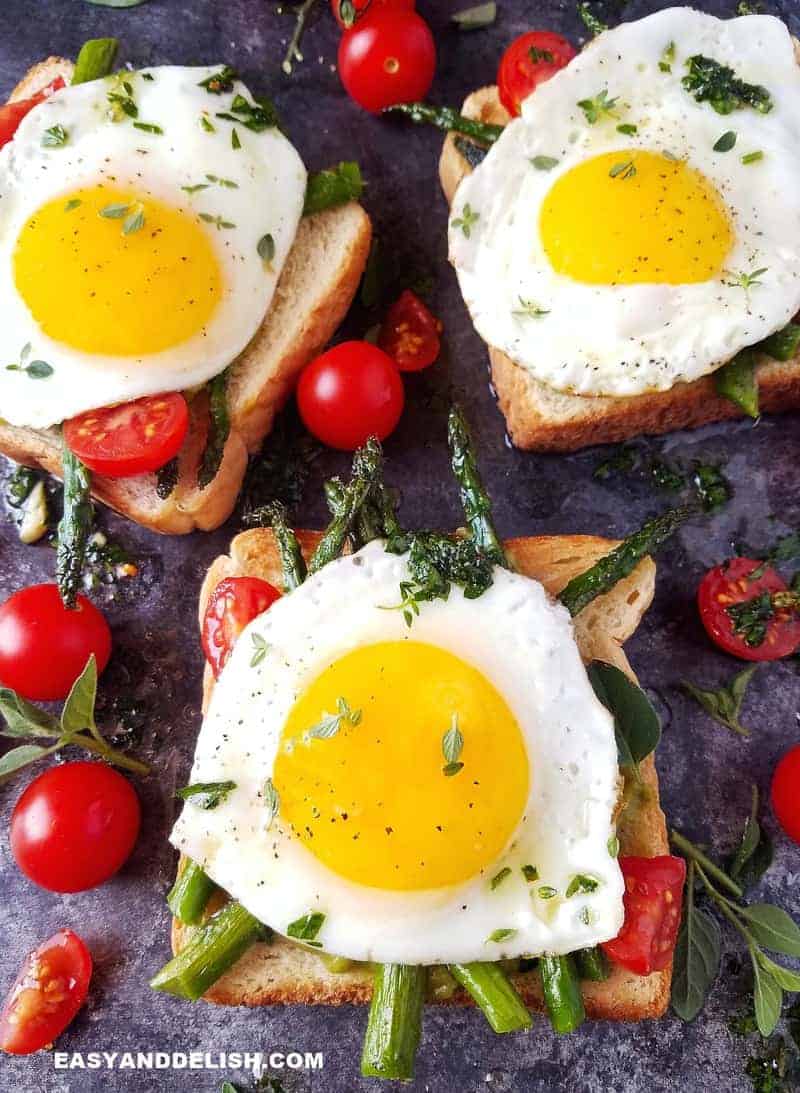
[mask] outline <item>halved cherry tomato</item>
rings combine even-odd
[[[391,357],[401,371],[419,371],[433,364],[439,355],[442,324],[412,290],[405,290],[389,310],[382,325],[378,341],[379,346]]]
[[[686,871],[685,860],[669,854],[650,858],[629,856],[620,858],[619,863],[625,884],[623,927],[615,939],[601,944],[603,949],[612,961],[640,975],[647,975],[666,968],[672,960],[681,918],[682,894]]]
[[[138,798],[130,782],[113,768],[102,762],[77,761],[52,767],[33,780],[17,801],[11,817],[11,849],[18,866],[38,886],[54,892],[79,892],[98,886],[115,874],[129,857],[137,838],[140,824],[140,807]]]
[[[27,99],[0,106],[0,148],[12,140],[16,131],[24,117],[36,106],[43,102],[55,92],[65,87],[65,80],[59,76],[49,83],[42,91]]]
[[[5,1000],[0,1016],[0,1050],[17,1055],[29,1054],[49,1045],[69,1026],[86,999],[92,971],[91,954],[82,939],[70,929],[62,929],[27,957],[18,977]]]
[[[524,34],[514,40],[504,53],[499,66],[497,80],[499,96],[507,111],[514,117],[520,114],[522,102],[543,82],[549,79],[576,56],[576,50],[566,39],[559,35],[548,31],[532,31]]]
[[[85,667],[91,653],[95,655],[98,671],[102,673],[108,662],[111,651],[111,631],[103,615],[85,596],[79,595],[74,609],[65,608],[56,584],[44,583],[23,589],[15,593],[0,606],[0,682],[32,701],[52,701],[65,699],[74,683]]]
[[[770,594],[787,590],[787,585],[776,571],[767,565],[759,576],[750,577],[754,570],[763,568],[763,563],[752,559],[738,557],[718,566],[706,573],[698,589],[698,603],[701,620],[708,634],[720,648],[738,658],[753,661],[773,660],[792,654],[800,647],[800,616],[793,610],[775,608],[773,617],[766,621],[766,633],[762,643],[749,646],[744,634],[734,631],[734,622],[726,608],[758,597],[763,593]]]
[[[427,23],[414,11],[384,10],[361,20],[342,35],[338,53],[338,68],[343,85],[350,96],[366,110],[376,113],[395,104],[415,101],[425,98],[433,80],[436,63],[436,50],[433,36]]]
[[[114,478],[127,477],[159,469],[178,453],[188,430],[189,416],[186,400],[180,393],[174,392],[144,398],[87,412],[65,422],[63,428],[64,437],[70,449],[93,471]]]
[[[211,596],[201,627],[201,640],[203,651],[216,679],[219,675],[232,651],[237,638],[250,621],[268,609],[282,594],[269,583],[258,578],[246,577],[229,577],[219,582]]]
[[[367,16],[386,9],[399,10],[415,10],[415,0],[331,0],[331,7],[334,15],[340,27],[345,30],[351,27],[358,21]]]
[[[793,841],[800,844],[800,745],[797,745],[783,755],[776,768],[772,779],[771,796],[774,812],[782,828]]]
[[[396,364],[383,350],[367,342],[353,341],[343,343],[327,351],[308,365],[301,375],[297,391],[298,407],[303,421],[311,433],[328,446],[342,450],[353,451],[373,435],[382,440],[391,433],[399,422],[405,399],[403,384]]]

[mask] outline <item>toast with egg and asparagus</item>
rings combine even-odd
[[[451,210],[451,253],[472,318],[488,346],[494,386],[513,444],[528,450],[562,451],[800,407],[800,324],[791,320],[800,309],[798,239],[787,245],[787,225],[798,222],[790,187],[778,181],[796,156],[797,143],[790,135],[800,104],[797,46],[780,20],[759,14],[725,21],[687,9],[671,9],[599,34],[581,53],[526,100],[522,119],[511,119],[494,85],[468,95],[460,116],[423,106],[399,108],[415,118],[448,129],[439,165],[441,185]],[[538,212],[540,240],[520,241],[512,228],[504,241],[502,198],[515,189]],[[533,266],[556,271],[553,278],[526,278],[522,260],[509,259],[513,285],[489,261],[493,243],[500,253],[534,254]],[[671,258],[671,245],[694,207],[697,246]],[[666,175],[677,198],[669,216],[656,186]],[[666,103],[681,113],[682,129],[663,117]],[[509,288],[501,303],[489,282]]]
[[[292,532],[280,504],[253,515],[266,525],[239,534],[210,568],[199,601],[206,656],[204,719],[190,785],[177,794],[187,803],[171,839],[182,855],[171,894],[173,959],[152,979],[152,987],[189,999],[231,1004],[371,1002],[362,1066],[365,1075],[410,1078],[424,1002],[477,1002],[498,1033],[530,1027],[529,1008],[545,1009],[558,1032],[572,1031],[585,1016],[632,1021],[661,1015],[668,1003],[684,866],[669,855],[653,753],[659,735],[657,715],[638,685],[622,648],[651,602],[656,568],[650,556],[691,513],[681,508],[656,517],[622,543],[584,534],[498,540],[465,421],[454,408],[448,426],[453,469],[460,489],[467,528],[453,536],[403,530],[382,477],[380,448],[373,441],[355,455],[351,481],[325,485],[333,519],[325,532]],[[526,681],[555,680],[549,712],[540,706],[556,756],[529,741],[543,801],[528,800],[518,782],[527,763],[488,700],[481,707],[490,729],[483,737],[474,711],[441,709],[431,742],[426,677],[446,695],[460,671],[434,659],[446,645],[462,649],[509,694],[521,683],[514,710],[526,708]],[[680,877],[660,904],[659,947],[633,972],[627,955],[597,947],[620,930],[623,895],[616,856],[626,871],[636,863],[671,864]],[[497,826],[494,849],[464,865],[469,878],[447,871],[465,848],[444,844],[444,860],[420,862],[397,851],[391,840],[398,827],[436,858],[436,842],[465,822],[470,847],[487,841],[467,823],[482,776],[504,788],[482,820]],[[250,629],[227,631],[224,661],[213,639],[237,581],[267,582],[282,594]],[[523,833],[534,817],[568,831],[569,800],[587,810],[594,848],[578,862],[570,848],[536,854]],[[366,734],[376,725],[369,689],[390,691],[410,745],[384,769]],[[406,784],[429,758],[434,797],[427,799],[424,774],[404,803],[413,815],[436,820],[434,846],[409,815],[379,815],[386,802],[357,800],[372,785]],[[262,761],[259,740],[269,736],[263,718],[281,718],[288,711],[281,749]],[[306,666],[281,699],[268,681],[300,661]],[[334,900],[349,902],[351,932],[332,934]],[[354,794],[333,785],[330,763],[353,771]],[[418,642],[427,652],[405,675],[395,675],[397,655],[411,656]],[[303,894],[302,869],[317,855],[325,866]],[[578,733],[598,715],[605,746]],[[265,856],[287,875],[261,876]],[[339,807],[328,816],[328,778]],[[310,693],[327,678],[328,698]],[[310,747],[324,767],[310,770]],[[408,898],[398,927],[390,919]],[[235,695],[235,725],[225,721]],[[595,785],[585,782],[589,754]],[[322,673],[295,703],[316,670]],[[249,718],[249,697],[261,712]]]
[[[230,68],[152,70],[111,75],[117,43],[111,38],[86,43],[75,64],[55,56],[35,65],[13,91],[10,103],[38,106],[20,120],[15,140],[24,148],[5,147],[6,173],[20,182],[29,175],[22,152],[34,148],[56,182],[57,203],[39,207],[18,234],[15,259],[16,288],[36,320],[31,329],[20,311],[20,328],[7,352],[16,363],[1,373],[4,420],[0,421],[0,453],[68,480],[68,496],[89,494],[145,527],[171,535],[216,528],[232,513],[250,456],[258,451],[301,368],[320,351],[345,316],[367,261],[372,226],[356,199],[362,190],[356,163],[309,175],[280,129],[270,103],[252,97]],[[107,320],[89,309],[90,299],[60,301],[80,280],[62,255],[32,244],[30,283],[24,283],[25,239],[49,211],[56,232],[58,221],[80,228],[93,248],[105,248],[113,282],[125,286],[135,272],[126,266],[148,235],[166,240],[168,225],[174,227],[175,245],[193,253],[200,275],[216,281],[216,311],[205,316],[206,326],[181,345],[191,327],[171,327],[179,351],[172,355],[175,375],[156,373],[176,347],[158,334],[170,324],[172,315],[191,311],[203,287],[187,275],[185,255],[177,255],[168,276],[147,294],[148,262],[159,257],[156,251],[142,257],[138,284],[147,298],[134,301],[132,311],[110,294]],[[143,394],[148,405],[163,391],[187,401],[176,426],[178,448],[163,464],[145,472],[125,467],[99,430],[120,422],[94,421],[86,410],[128,403]],[[88,158],[92,136],[86,114],[95,108],[102,158],[152,165],[148,190],[137,203],[136,194],[109,194],[114,185],[105,166],[97,167],[106,192],[98,216],[89,208],[101,187],[92,186],[91,172],[67,159],[84,151]],[[66,452],[60,423],[65,418],[81,423],[81,429],[63,430],[71,444],[89,437],[107,470],[97,472],[77,467],[73,453]],[[209,357],[202,371],[214,374],[189,377],[180,359],[203,353],[216,322],[229,332],[217,338],[216,364]],[[157,417],[133,423],[142,434],[133,436],[134,458],[163,426]],[[168,173],[152,162],[164,150],[183,165]],[[287,206],[280,222],[274,225],[263,194]],[[188,214],[158,205],[154,195],[163,189]],[[250,292],[254,308],[246,316],[235,301]],[[65,260],[48,289],[46,272],[55,261]],[[240,291],[225,290],[243,277],[236,266],[251,270]],[[176,104],[189,102],[191,115],[176,117]],[[248,220],[247,238],[240,248],[234,238]],[[231,269],[209,251],[237,258]],[[177,299],[171,286],[186,285],[187,299]],[[102,374],[121,367],[118,386]],[[139,381],[149,358],[156,374]],[[89,294],[96,299],[105,289],[100,281]],[[157,109],[165,95],[171,104],[169,111]],[[67,349],[60,364],[59,338]]]

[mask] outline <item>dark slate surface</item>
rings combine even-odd
[[[447,468],[444,429],[447,394],[453,390],[468,405],[503,534],[591,532],[621,535],[673,499],[639,479],[591,480],[599,451],[561,458],[528,455],[511,451],[489,389],[484,349],[469,324],[445,256],[445,207],[435,180],[440,139],[433,131],[400,129],[361,113],[345,99],[333,68],[337,36],[327,13],[312,27],[305,44],[306,61],[287,79],[279,72],[289,24],[274,4],[250,0],[152,0],[137,9],[116,11],[75,0],[6,0],[0,55],[0,95],[8,92],[30,64],[51,53],[73,56],[85,38],[114,34],[124,41],[123,59],[134,64],[232,62],[256,91],[273,93],[305,160],[313,169],[344,157],[358,157],[368,180],[367,204],[392,261],[435,275],[431,302],[446,324],[446,359],[408,384],[410,406],[401,427],[388,444],[389,477],[402,488],[406,521],[452,526],[460,516]],[[102,693],[136,698],[146,714],[141,750],[153,758],[157,774],[140,785],[145,825],[135,854],[120,876],[100,890],[63,898],[37,890],[16,871],[5,835],[0,841],[0,983],[9,983],[25,953],[59,926],[78,928],[92,948],[97,965],[90,1002],[58,1046],[69,1051],[182,1050],[323,1050],[326,1064],[321,1075],[285,1081],[288,1090],[348,1093],[376,1088],[357,1076],[364,1015],[359,1009],[280,1008],[249,1011],[186,1004],[150,993],[146,982],[167,956],[168,918],[163,898],[175,866],[166,836],[175,812],[171,792],[186,779],[197,729],[201,662],[194,621],[196,595],[205,568],[237,528],[181,539],[163,539],[108,516],[105,525],[144,561],[143,574],[107,605],[117,645]],[[688,468],[695,460],[723,463],[735,496],[721,515],[688,527],[661,558],[656,602],[629,647],[630,658],[661,707],[666,727],[659,757],[664,804],[672,823],[716,847],[729,849],[749,803],[754,779],[765,794],[779,754],[798,739],[798,667],[787,662],[760,670],[745,709],[754,736],[745,742],[705,718],[677,689],[682,676],[714,686],[730,677],[738,665],[708,646],[692,600],[701,572],[729,554],[733,540],[764,546],[800,521],[800,502],[795,487],[800,451],[797,416],[727,425],[640,444],[644,452],[663,453]],[[476,1012],[430,1009],[413,1090],[437,1093],[561,1089],[595,1091],[747,1090],[743,1064],[753,1045],[731,1036],[725,1020],[748,1006],[748,974],[739,972],[740,943],[726,935],[725,968],[700,1019],[688,1027],[670,1017],[638,1026],[588,1025],[573,1037],[558,1040],[540,1020],[531,1034],[496,1039]],[[502,46],[532,24],[559,30],[576,40],[581,33],[572,4],[502,0],[495,28],[463,36],[447,28],[447,15],[467,3],[419,3],[437,31],[440,59],[433,97],[456,103],[474,86],[491,81]],[[1,1090],[217,1090],[226,1073],[56,1073],[47,1053],[26,1059],[2,1058]],[[53,553],[45,546],[22,549],[9,525],[0,526],[0,594],[53,574]],[[797,911],[800,851],[779,833],[767,809],[764,823],[777,838],[776,862],[763,885],[764,894]],[[317,461],[296,522],[313,527],[324,518],[318,488],[323,476],[345,465],[330,452]],[[0,789],[4,832],[11,807],[28,775]],[[797,0],[771,5],[800,34]],[[623,17],[636,19],[660,4],[628,3]],[[708,3],[719,14],[733,14],[735,3]],[[369,317],[355,315],[352,330],[364,330]]]

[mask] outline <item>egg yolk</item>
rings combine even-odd
[[[620,150],[603,154],[582,162],[559,177],[548,192],[541,208],[539,230],[544,250],[554,270],[578,282],[603,285],[645,283],[676,284],[702,282],[720,274],[733,244],[733,235],[725,204],[706,177],[683,161],[647,151]]]
[[[68,193],[41,206],[27,221],[19,234],[13,257],[13,271],[16,288],[43,332],[58,343],[89,353],[130,357],[154,353],[182,344],[203,329],[218,305],[222,284],[221,272],[210,238],[195,217],[155,199],[110,186],[98,186]]]
[[[334,872],[352,882],[381,889],[416,890],[454,885],[475,876],[494,862],[510,840],[522,816],[528,794],[529,776],[527,755],[518,724],[502,696],[480,672],[448,651],[423,643],[404,641],[363,646],[333,663],[303,693],[291,711],[282,734],[272,778],[280,797],[280,814],[309,851]],[[454,717],[464,745],[456,760],[464,765],[448,776],[442,740]],[[324,739],[317,729],[330,714],[337,721],[333,734]]]

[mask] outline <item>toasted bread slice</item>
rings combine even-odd
[[[190,431],[179,457],[179,475],[176,487],[166,500],[158,497],[154,473],[121,479],[93,476],[92,491],[95,497],[124,515],[158,532],[176,534],[216,528],[232,513],[245,473],[249,454],[256,452],[291,390],[298,373],[324,346],[342,321],[357,288],[369,253],[371,226],[368,216],[358,204],[353,203],[303,218],[283,270],[267,317],[249,345],[231,366],[228,384],[228,402],[231,426],[219,471],[207,488],[200,490],[196,479],[209,425],[208,404],[204,393],[192,400]],[[61,475],[61,441],[58,431],[15,427],[0,421],[0,451],[16,461]],[[34,66],[12,93],[11,100],[29,97],[60,75],[69,81],[73,66],[68,60],[52,57]]]
[[[512,442],[519,448],[538,451],[573,451],[593,444],[618,442],[643,434],[660,434],[745,415],[734,403],[715,394],[713,377],[707,376],[690,383],[679,383],[669,390],[628,397],[580,396],[560,392],[541,382],[499,350],[489,346],[493,381]],[[757,366],[760,406],[763,412],[780,412],[800,407],[800,356],[784,363],[763,358]],[[440,181],[448,203],[452,204],[456,189],[471,167],[460,153],[452,133],[446,137],[439,165]],[[498,99],[497,87],[489,86],[472,93],[465,101],[461,112],[470,117],[497,124],[508,124],[510,117]]]
[[[255,944],[204,996],[210,1002],[234,1005],[259,1005],[277,1003],[338,1004],[368,1001],[373,984],[369,970],[359,966],[342,973],[331,973],[317,954],[284,938],[277,938],[270,944]],[[584,660],[604,659],[634,677],[621,645],[634,632],[653,597],[655,565],[648,557],[609,593],[595,600],[575,621],[576,637]],[[539,580],[551,594],[556,594],[566,583],[616,546],[615,542],[592,536],[556,536],[512,539],[505,544],[516,570]],[[608,981],[583,983],[586,1011],[591,1017],[624,1020],[637,1020],[662,1015],[668,1003],[672,969],[641,978],[616,966]],[[199,606],[201,620],[214,587],[226,576],[259,576],[280,588],[282,581],[280,561],[271,530],[256,529],[237,535],[232,542],[229,555],[220,556],[211,564],[201,591]],[[664,818],[659,805],[657,777],[652,755],[641,766],[645,790],[639,804],[624,811],[618,830],[622,853],[653,856],[669,852]],[[536,975],[522,974],[515,978],[518,988],[529,1005],[541,1010],[542,1000]],[[179,953],[194,929],[173,920],[172,950]],[[320,537],[315,531],[297,533],[304,554],[309,557]],[[208,667],[204,679],[203,710],[207,709],[215,681]],[[461,991],[452,998],[457,1003],[469,1002],[468,996]],[[220,896],[208,910],[213,912],[225,899]]]

